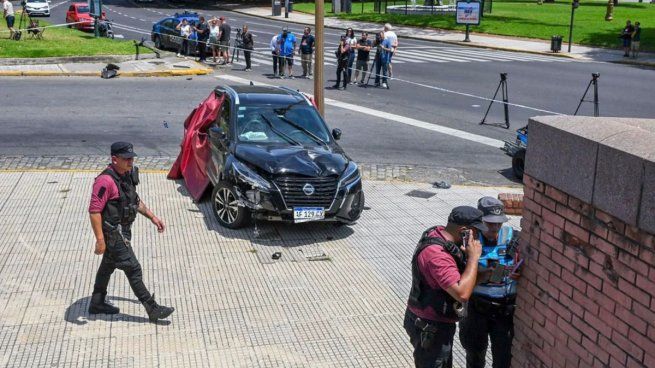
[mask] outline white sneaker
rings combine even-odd
[[[384,88],[389,89],[388,85],[385,83],[383,83],[382,86]]]
[[[181,54],[179,53],[176,55],[179,59],[181,56]]]

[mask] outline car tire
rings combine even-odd
[[[356,196],[351,206],[351,209],[348,214],[349,218],[348,220],[342,219],[338,219],[338,223],[342,225],[349,225],[353,224],[360,218],[362,213],[365,206],[365,196],[363,191],[360,191]]]
[[[162,50],[163,50],[163,46],[161,38],[159,35],[156,35],[154,38],[154,43],[156,48]]]
[[[237,195],[233,185],[225,182],[219,182],[214,188],[211,196],[213,212],[220,225],[232,229],[237,229],[243,227],[249,223],[251,217],[251,213],[250,209],[239,204]]]
[[[524,150],[519,150],[512,158],[512,167],[514,175],[519,179],[523,179],[524,172],[525,158],[526,151]]]

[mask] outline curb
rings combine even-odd
[[[53,57],[35,58],[0,58],[0,65],[8,66],[9,65],[25,65],[48,64],[82,63],[117,63],[135,60],[135,55],[131,54],[132,55],[110,55],[88,56]],[[154,52],[153,54],[140,54],[140,59],[156,59]]]
[[[172,70],[150,71],[119,72],[118,77],[168,77],[211,74],[214,69],[189,69],[185,70]],[[50,76],[73,77],[98,77],[102,74],[99,72],[64,72],[42,71],[0,71],[0,77],[43,77]]]

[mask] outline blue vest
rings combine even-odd
[[[514,265],[514,258],[507,254],[507,248],[514,235],[513,229],[509,226],[504,226],[499,230],[497,245],[487,246],[485,238],[480,233],[480,241],[482,245],[482,254],[479,261],[479,267],[490,267],[491,264],[496,263],[500,266],[510,267]],[[513,298],[516,294],[516,281],[511,279],[507,276],[505,276],[502,283],[483,283],[478,285],[474,288],[473,295],[482,297],[493,300]]]

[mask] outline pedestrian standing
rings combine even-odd
[[[367,32],[362,32],[361,37],[357,42],[356,49],[357,49],[356,66],[354,77],[354,83],[357,84],[358,76],[361,70],[361,79],[360,84],[364,84],[364,80],[366,76],[368,69],[368,64],[370,57],[370,51],[372,46],[372,42],[368,38]]]
[[[388,65],[388,74],[391,78],[393,74],[392,71],[392,58],[395,54],[398,47],[398,38],[396,34],[393,30],[393,27],[387,22],[384,26],[384,33],[385,39],[389,39],[392,47],[392,50],[389,56]]]
[[[176,26],[176,30],[180,31],[180,35],[181,41],[180,46],[178,50],[177,57],[181,57],[182,56],[187,57],[189,53],[189,38],[191,34],[191,27],[188,22],[186,18],[183,18],[181,22]]]
[[[315,37],[311,33],[311,27],[305,27],[303,35],[301,39],[300,47],[301,57],[301,63],[303,72],[302,77],[307,78],[312,78],[312,59],[315,46]]]
[[[355,54],[357,42],[354,32],[352,28],[348,28],[346,32],[346,42],[349,46],[349,50],[347,67],[348,83],[352,84],[352,77],[354,62],[356,56]]]
[[[117,314],[120,310],[106,301],[107,289],[110,278],[115,269],[120,269],[125,273],[132,291],[144,306],[151,322],[165,318],[174,312],[174,308],[159,305],[155,300],[154,293],[150,294],[142,279],[142,268],[133,251],[131,240],[131,227],[138,213],[144,216],[155,225],[159,233],[163,233],[165,229],[164,222],[153,214],[136,192],[136,187],[139,183],[138,169],[133,166],[135,155],[132,144],[125,142],[117,142],[111,145],[111,164],[95,179],[89,209],[91,225],[96,239],[95,254],[102,255],[102,260],[97,272],[94,288],[88,310],[90,314]]]
[[[287,77],[293,80],[292,69],[294,60],[294,56],[296,47],[296,39],[295,35],[291,32],[289,32],[287,27],[285,26],[282,31],[282,33],[279,38],[280,46],[280,54],[282,62],[282,65],[286,65],[287,69]]]
[[[348,59],[350,51],[350,45],[346,40],[346,36],[341,36],[338,48],[336,52],[337,61],[336,82],[333,88],[345,90],[346,88],[348,79],[347,72]],[[343,87],[340,87],[342,76],[343,78]]]
[[[195,30],[197,34],[199,62],[206,62],[206,54],[207,42],[209,38],[209,27],[204,17],[205,16],[200,16],[198,25],[195,26]]]
[[[632,25],[630,20],[626,20],[626,25],[622,31],[621,36],[620,36],[622,40],[624,53],[623,57],[628,57],[631,55],[629,55],[631,44],[632,35],[634,31],[634,27]]]
[[[248,26],[244,24],[242,31],[242,41],[244,56],[246,64],[245,71],[251,71],[251,53],[254,48],[254,42],[252,33],[249,32]]]
[[[231,63],[230,59],[229,50],[229,44],[231,36],[231,26],[227,23],[227,19],[222,16],[219,18],[220,24],[220,31],[219,44],[220,50],[223,56],[223,65],[229,64]]]
[[[389,89],[388,78],[387,80],[388,70],[388,65],[392,51],[393,51],[391,41],[387,38],[384,37],[384,33],[382,31],[379,35],[380,42],[377,47],[376,56],[376,71],[375,86],[378,87],[382,86],[384,88]],[[380,79],[382,80],[382,84],[380,86]]]
[[[283,66],[281,62],[280,53],[280,47],[279,34],[275,34],[272,38],[269,46],[272,54],[273,62],[273,69],[274,73],[273,77],[276,78],[283,75]],[[278,72],[278,67],[279,69],[279,75]]]
[[[516,235],[511,227],[504,225],[509,219],[505,214],[504,206],[501,201],[493,197],[482,197],[478,202],[478,209],[483,212],[482,220],[489,230],[479,233],[479,240],[482,246],[482,254],[478,267],[478,277],[486,273],[487,277],[479,280],[468,303],[466,316],[459,322],[459,335],[461,343],[466,352],[467,368],[484,368],[488,343],[490,339],[494,368],[509,368],[511,364],[511,353],[514,330],[513,318],[516,299],[516,281],[518,273],[504,272],[506,268],[512,269],[518,260],[518,251],[513,247]],[[503,270],[496,279],[490,276],[497,267]]]
[[[456,322],[461,318],[464,304],[470,297],[476,282],[478,263],[481,253],[481,245],[477,237],[477,232],[488,230],[481,220],[483,213],[475,208],[467,206],[462,206],[452,209],[446,226],[435,226],[424,232],[415,250],[412,260],[412,282],[404,320],[404,326],[414,350],[413,354],[416,368],[452,368],[452,351]]]
[[[9,29],[9,39],[13,39],[14,37],[15,31],[13,27],[15,22],[15,17],[12,3],[8,0],[3,0],[3,14],[6,21],[7,28]]]
[[[214,18],[209,21],[210,26],[209,27],[209,46],[212,52],[213,63],[216,63],[219,56],[219,47],[218,47],[220,32],[219,23],[218,19]]]
[[[635,22],[634,30],[632,34],[631,47],[632,52],[632,56],[633,58],[637,58],[639,54],[640,42],[641,31],[640,22]]]

